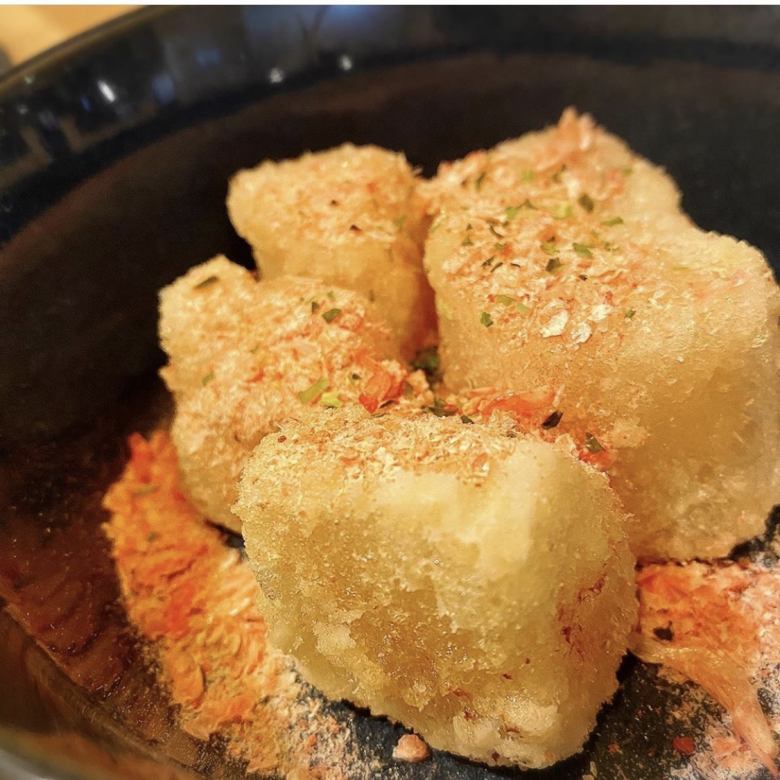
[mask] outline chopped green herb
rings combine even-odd
[[[320,303],[316,301],[312,301],[311,304],[311,312],[312,314],[316,314],[319,310],[321,308],[321,304]]]
[[[429,383],[434,384],[441,380],[441,363],[437,347],[433,346],[419,350],[411,364],[412,368],[424,371]]]
[[[590,433],[586,433],[585,438],[585,446],[587,450],[591,453],[596,453],[604,451],[604,448],[600,442]]]
[[[146,540],[147,538],[147,542],[152,542],[156,541],[160,537],[159,533],[152,531],[147,534]]]
[[[623,219],[619,216],[615,216],[608,219],[602,221],[601,225],[609,226],[613,226],[623,224]]]
[[[567,167],[564,163],[559,170],[552,176],[552,180],[557,183],[560,183],[561,179],[561,175],[566,171]]]
[[[495,296],[495,301],[500,304],[506,306],[511,305],[516,302],[516,299],[510,296],[501,294]]]
[[[406,217],[406,215],[401,215],[401,216],[393,220],[394,223],[400,232],[402,230],[405,223]]]
[[[483,326],[487,327],[491,327],[494,323],[492,316],[487,312],[483,311],[480,316],[480,322]]]
[[[467,235],[465,239],[462,242],[461,246],[473,246],[474,242],[471,240],[470,236]]]
[[[549,255],[553,255],[557,253],[557,249],[556,244],[554,239],[541,243],[541,247],[544,252]]]
[[[631,319],[635,316],[636,312],[633,308],[629,308],[625,313],[625,318],[627,319]]]
[[[133,491],[133,495],[139,496],[148,495],[157,491],[159,486],[152,484],[147,484],[137,490]]]
[[[546,271],[551,273],[555,271],[561,267],[562,263],[558,257],[551,257],[546,265]]]
[[[249,350],[250,354],[256,354],[259,349],[260,349],[261,345],[260,342],[253,347]]]
[[[518,302],[516,306],[517,311],[523,313],[529,312],[530,308],[523,303],[522,302]]]
[[[493,255],[488,258],[481,263],[482,267],[490,267],[495,259],[495,255]]]
[[[542,423],[542,429],[552,429],[558,426],[563,415],[563,413],[556,410],[551,413]]]
[[[213,371],[212,371],[202,377],[201,381],[201,385],[204,386],[208,385],[214,378],[214,376],[215,376]]]
[[[627,166],[627,167],[622,168],[622,173],[626,176],[630,175],[634,172],[632,168]]]
[[[478,176],[475,181],[475,187],[478,192],[480,190],[486,175],[486,171],[482,171]]]
[[[320,400],[322,405],[329,408],[339,408],[342,404],[339,398],[337,392],[324,392],[321,396]]]
[[[554,218],[559,219],[565,219],[571,217],[573,213],[571,205],[572,204],[566,203],[564,204],[559,204],[555,209],[552,214]]]
[[[313,402],[327,389],[329,383],[327,377],[321,377],[308,388],[298,393],[298,397],[300,401],[306,404]]]
[[[503,262],[499,262],[490,269],[490,273],[492,273],[496,271],[499,268],[505,264]]]
[[[328,291],[327,293],[327,297],[332,301],[336,300],[335,299],[335,293],[332,291]]]
[[[530,182],[534,180],[535,176],[534,171],[529,169],[527,169],[522,172],[522,180],[525,182]]]
[[[465,424],[474,424],[474,423],[473,419],[466,415],[461,415],[461,422]]]
[[[524,208],[532,210],[538,210],[536,206],[533,205],[529,199],[526,199],[521,205],[522,208]]]
[[[511,206],[506,208],[505,212],[507,221],[513,220],[518,214],[521,207],[519,206]]]
[[[591,197],[587,193],[583,193],[578,199],[579,204],[585,211],[589,213],[594,210],[595,204]]]
[[[588,245],[576,242],[572,243],[572,247],[577,254],[583,257],[592,257],[591,249]]]
[[[504,235],[497,231],[494,226],[490,223],[489,228],[490,232],[496,237],[498,238],[502,238],[505,236]]]
[[[436,397],[433,404],[434,405],[426,407],[428,411],[432,412],[436,417],[446,417],[453,416],[456,412],[455,407],[449,406],[444,403],[443,399]]]
[[[502,252],[506,248],[507,244],[502,242],[496,242],[494,245],[494,250],[497,252]]]
[[[200,282],[194,285],[193,289],[197,290],[199,289],[203,289],[212,285],[219,281],[219,277],[215,275],[212,275],[207,277]]]
[[[333,308],[321,314],[324,320],[329,323],[338,317],[343,311],[339,308]]]

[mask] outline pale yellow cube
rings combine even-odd
[[[615,674],[636,616],[632,558],[626,543],[624,514],[605,477],[577,460],[564,447],[514,435],[496,424],[484,427],[409,409],[374,417],[355,408],[298,415],[260,443],[245,466],[235,511],[242,519],[247,552],[259,578],[272,643],[295,657],[305,677],[332,699],[345,699],[398,721],[420,734],[430,745],[490,764],[545,767],[579,750],[595,724],[596,714],[617,688]]]
[[[335,149],[281,162],[265,161],[256,168],[239,172],[231,181],[227,203],[229,215],[238,233],[250,243],[264,278],[270,279],[284,273],[311,276],[361,293],[376,303],[379,311],[397,335],[407,358],[424,343],[435,328],[432,294],[422,270],[422,250],[427,220],[422,202],[415,190],[416,176],[403,156],[374,146],[357,147],[347,143]]]
[[[177,403],[171,434],[178,454],[184,484],[192,501],[207,517],[237,531],[241,528],[230,508],[237,495],[237,482],[244,462],[258,441],[288,416],[309,406],[332,407],[353,403],[377,405],[400,396],[408,371],[393,359],[399,353],[394,338],[371,304],[359,294],[307,278],[285,277],[259,282],[250,272],[220,256],[194,268],[161,292],[160,337],[170,362],[161,372]]]
[[[762,254],[742,241],[698,230],[680,210],[678,193],[671,179],[585,117],[568,111],[557,126],[445,165],[424,189],[434,221],[426,246],[425,263],[436,297],[446,382],[457,391],[488,387],[544,401],[547,413],[563,413],[557,430],[574,436],[584,458],[607,468],[611,482],[631,514],[630,538],[635,554],[646,559],[722,556],[738,543],[762,531],[768,513],[780,497],[780,386],[778,376],[780,294]]]

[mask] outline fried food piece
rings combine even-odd
[[[190,270],[161,293],[160,337],[170,362],[160,373],[177,401],[172,435],[179,457],[184,483],[193,502],[207,517],[237,531],[241,525],[229,508],[236,499],[237,483],[243,463],[257,443],[282,420],[306,406],[336,407],[347,403],[361,403],[371,410],[401,395],[408,371],[393,359],[398,353],[394,338],[366,299],[358,294],[307,278],[287,277],[258,282],[250,272],[220,256]]]
[[[332,698],[343,698],[404,723],[433,746],[491,764],[544,767],[579,750],[594,725],[597,711],[616,689],[615,673],[636,615],[632,558],[626,543],[623,513],[605,477],[554,445],[528,438],[510,437],[500,427],[464,424],[459,417],[440,418],[421,410],[401,409],[377,418],[356,407],[290,419],[258,446],[245,466],[235,511],[242,519],[247,552],[259,578],[272,643],[296,657],[306,678]]]
[[[435,218],[426,246],[425,265],[436,294],[446,383],[454,390],[489,388],[509,394],[522,415],[541,404],[545,414],[562,413],[558,430],[573,435],[585,457],[608,469],[611,482],[632,516],[630,537],[635,554],[646,559],[724,556],[732,546],[762,531],[769,510],[780,498],[780,434],[778,373],[780,294],[762,254],[742,241],[698,230],[680,210],[678,192],[670,178],[585,117],[568,110],[557,126],[441,166],[438,176],[423,188]]]
[[[250,243],[264,278],[270,279],[286,273],[312,276],[360,292],[377,303],[378,308],[400,340],[405,356],[410,357],[435,327],[432,293],[422,270],[422,250],[427,224],[424,205],[415,190],[416,178],[405,157],[373,146],[356,147],[347,143],[338,148],[282,162],[265,161],[256,168],[239,172],[231,181],[227,203],[229,215],[238,233]]]

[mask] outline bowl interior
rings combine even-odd
[[[240,167],[351,141],[399,149],[428,174],[442,161],[551,123],[568,104],[590,113],[647,157],[665,166],[681,186],[684,207],[700,226],[735,235],[759,246],[777,269],[780,262],[780,163],[772,152],[780,125],[779,17],[768,9],[725,9],[717,20],[707,10],[342,8],[329,9],[190,9],[144,12],[35,61],[0,84],[0,395],[0,593],[8,608],[0,621],[0,689],[12,692],[0,700],[0,756],[18,774],[46,762],[54,776],[148,776],[150,764],[226,777],[242,777],[241,767],[225,760],[218,741],[202,744],[178,731],[165,694],[157,690],[117,599],[118,589],[101,530],[101,496],[126,459],[125,436],[135,430],[148,431],[169,413],[169,403],[154,373],[163,358],[156,344],[156,291],[190,266],[220,252],[249,265],[249,249],[232,231],[223,208],[227,179]],[[623,686],[583,754],[538,776],[580,778],[595,761],[600,777],[666,778],[683,760],[671,747],[676,727],[659,716],[686,692],[629,660],[622,671]],[[480,777],[511,776],[437,754],[426,764],[396,767],[397,777]],[[364,750],[386,766],[400,728],[358,712],[355,727]],[[346,705],[331,705],[340,718],[356,717]]]

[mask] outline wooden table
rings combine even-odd
[[[13,66],[63,41],[107,20],[138,7],[125,5],[87,6],[0,6],[0,48]]]

